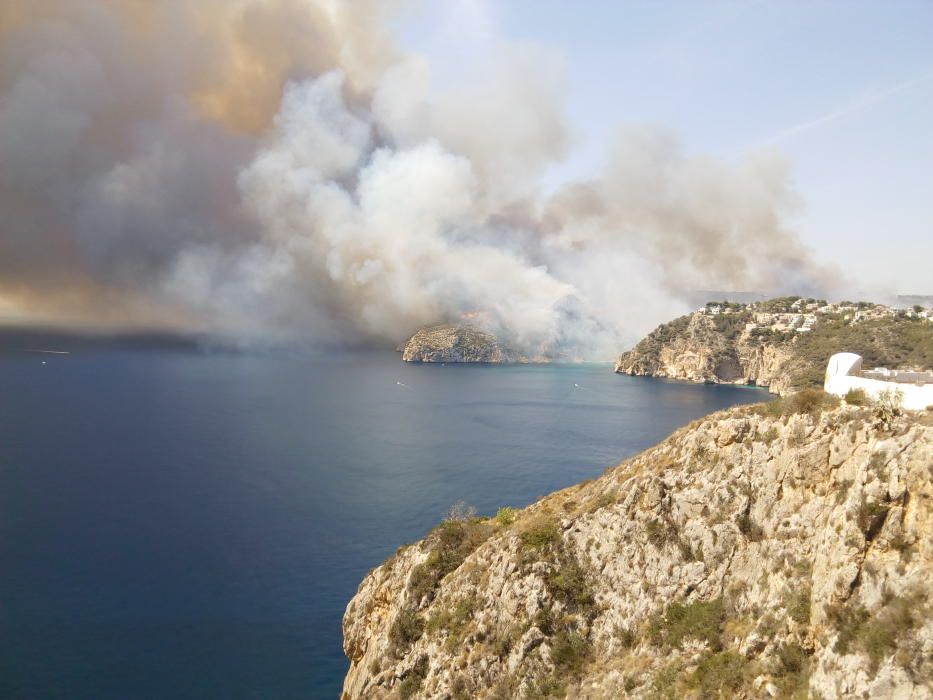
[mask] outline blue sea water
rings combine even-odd
[[[330,356],[215,354],[177,351],[90,351],[66,356],[25,354],[0,356],[0,698],[172,698],[337,698],[347,663],[341,651],[341,616],[363,575],[402,545],[422,537],[454,502],[465,501],[487,515],[504,505],[522,506],[551,491],[593,477],[693,419],[729,405],[763,400],[759,390],[684,384],[614,375],[606,365],[528,366],[405,365],[395,353],[355,352]]]

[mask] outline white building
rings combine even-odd
[[[933,405],[933,372],[920,372],[894,371],[881,368],[862,372],[862,357],[853,353],[837,353],[830,358],[827,367],[824,384],[825,392],[843,397],[850,389],[862,389],[871,399],[876,399],[884,392],[893,390],[901,394],[901,406],[906,409],[915,410],[922,410]]]

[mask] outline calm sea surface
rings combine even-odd
[[[609,366],[405,366],[394,353],[352,353],[331,357],[217,355],[169,351],[92,351],[64,356],[23,354],[0,357],[0,698],[176,699],[183,698],[337,698],[347,664],[341,652],[341,616],[363,575],[402,544],[420,538],[454,502],[464,500],[486,515],[505,505],[524,505],[551,491],[600,474],[608,466],[652,444],[694,418],[728,405],[763,400],[759,390],[682,384],[613,375]]]

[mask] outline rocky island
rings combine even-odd
[[[463,324],[451,325],[444,324],[420,329],[401,347],[402,359],[407,362],[504,363],[526,361],[522,356],[505,346],[491,333],[472,326]]]
[[[784,297],[750,304],[711,301],[704,308],[660,326],[615,362],[616,373],[671,378],[698,382],[756,384],[782,395],[803,387],[821,385],[828,357],[838,352],[852,352],[863,356],[867,365],[914,366],[920,369],[933,369],[933,312],[918,306],[910,310],[897,310],[886,306],[864,302],[829,303],[824,300]]]
[[[816,391],[804,391],[768,404],[720,411],[678,431],[663,442],[607,471],[602,477],[553,494],[522,510],[504,508],[492,519],[455,513],[419,542],[405,547],[365,577],[344,615],[344,650],[351,663],[342,698],[604,698],[933,697],[933,416],[930,412],[902,415],[893,407],[847,405]]]

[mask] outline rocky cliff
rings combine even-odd
[[[722,308],[714,304],[660,326],[617,360],[614,370],[619,373],[671,378],[699,382],[756,384],[782,395],[806,386],[822,386],[826,363],[832,354],[845,351],[858,353],[865,358],[866,366],[914,367],[923,368],[933,366],[933,323],[929,312],[909,312],[875,304],[844,302],[833,304],[822,301],[786,297],[747,305],[730,304]]]
[[[933,421],[930,414],[894,417],[877,409],[846,406],[826,409],[798,394],[765,407],[742,407],[710,415],[592,481],[553,494],[523,510],[504,509],[494,518],[451,517],[418,543],[403,548],[364,578],[344,617],[344,649],[351,662],[343,698],[713,698],[718,697],[933,698]]]
[[[663,377],[697,382],[754,384],[767,387],[774,393],[786,393],[791,383],[789,368],[793,355],[791,344],[786,342],[762,342],[745,330],[746,317],[737,317],[732,324],[723,323],[729,316],[713,316],[699,311],[659,327],[628,352],[621,354],[614,367],[617,373]]]
[[[504,363],[524,360],[519,355],[506,347],[492,334],[468,325],[440,325],[421,329],[414,334],[402,347],[402,360],[409,362],[493,363]]]

